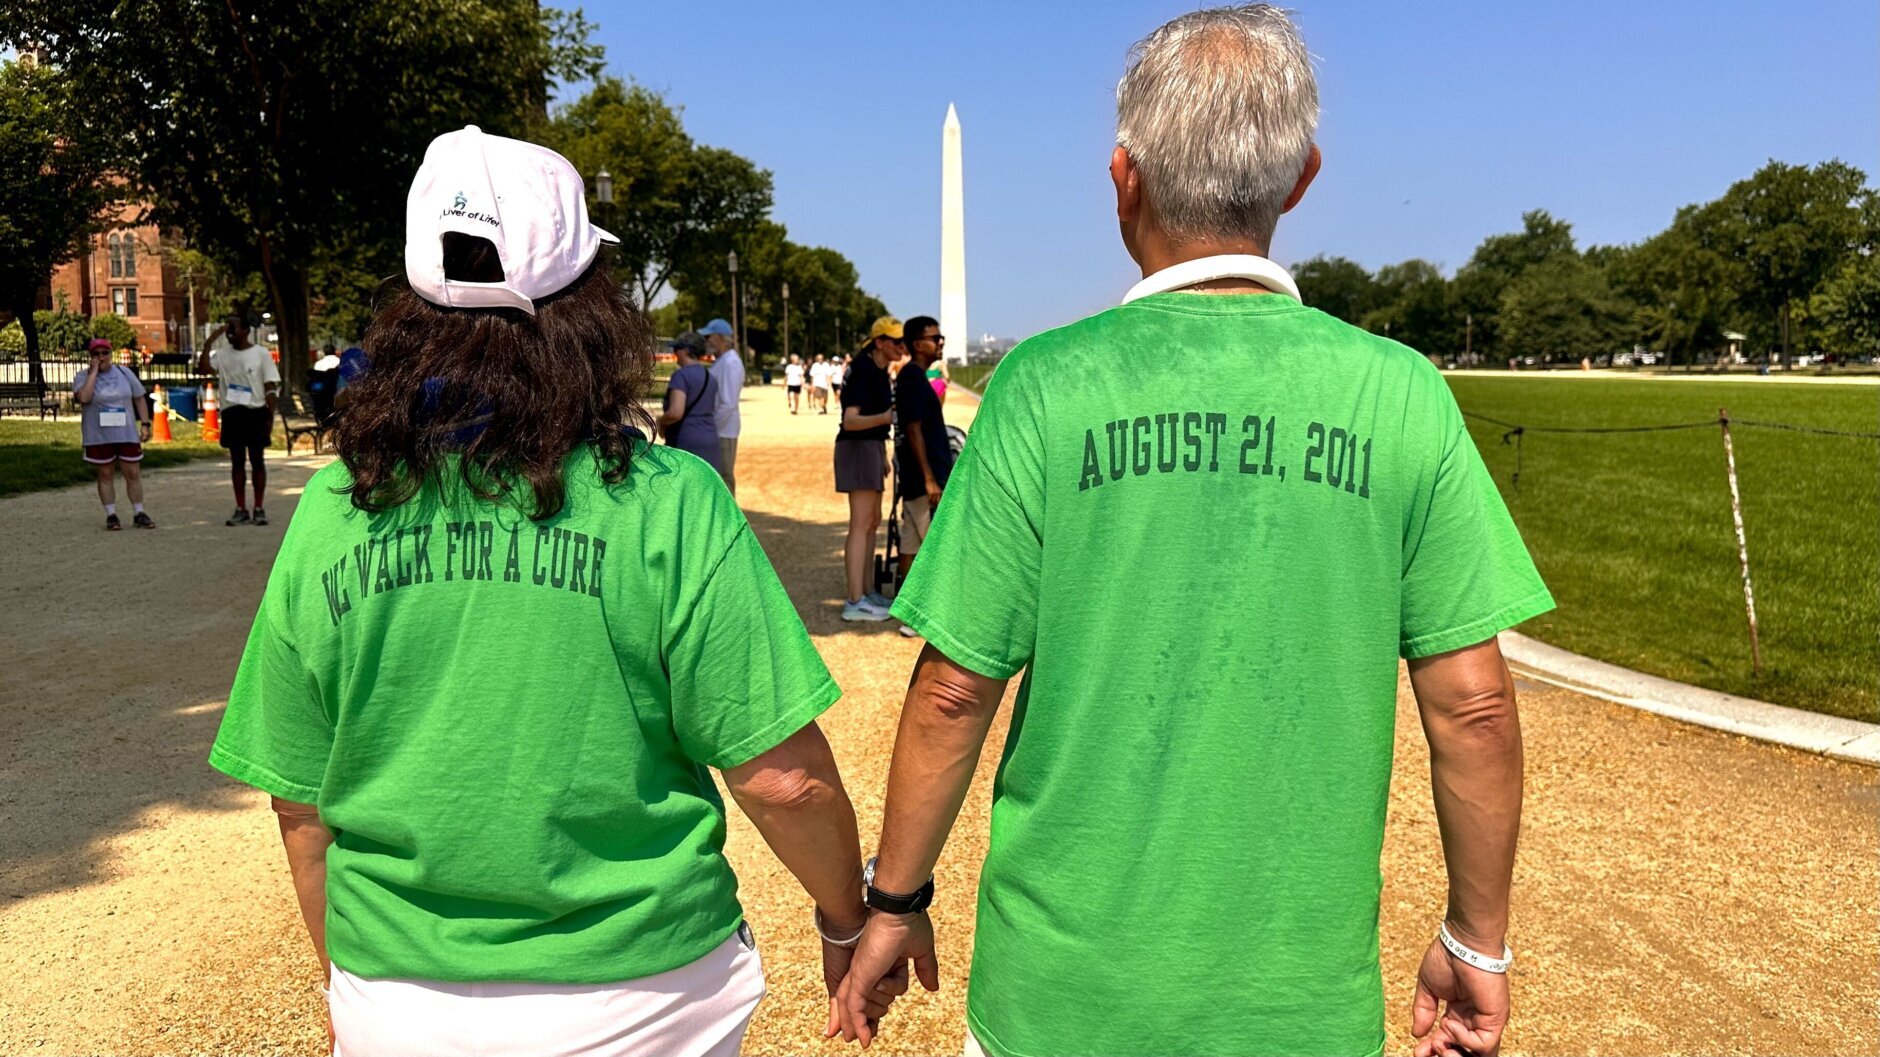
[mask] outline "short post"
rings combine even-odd
[[[1726,409],[1720,408],[1719,419],[1723,438],[1737,547],[1742,573],[1742,579],[1752,654],[1754,676],[1760,678],[1762,671],[1758,627],[1740,498],[1729,420]]]

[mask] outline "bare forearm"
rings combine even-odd
[[[846,431],[859,431],[876,428],[892,422],[892,411],[871,415],[862,413],[854,407],[848,407],[843,410],[842,428]]]
[[[875,885],[886,892],[906,893],[918,889],[931,875],[969,789],[987,735],[1004,691],[1004,682],[964,672],[929,645],[918,663],[901,715],[889,779]]]
[[[1432,789],[1449,877],[1449,920],[1472,941],[1496,952],[1504,941],[1523,796],[1523,747],[1513,684],[1496,651],[1493,670],[1477,674],[1474,688],[1451,692],[1446,709],[1424,709],[1424,725],[1431,752]]]
[[[311,941],[324,969],[328,962],[324,930],[326,906],[326,853],[333,841],[333,836],[310,805],[302,805],[276,800],[275,807],[299,907]]]
[[[847,929],[861,924],[864,913],[860,897],[862,885],[857,822],[833,756],[819,728],[813,722],[756,760],[724,772],[727,788],[780,860],[798,880],[832,926]]]

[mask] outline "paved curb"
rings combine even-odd
[[[1695,687],[1580,656],[1509,630],[1499,634],[1500,647],[1511,668],[1526,677],[1673,719],[1852,762],[1880,767],[1880,725],[1810,712]]]

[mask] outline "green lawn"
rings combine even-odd
[[[0,497],[4,496],[95,481],[96,471],[82,460],[78,419],[64,417],[57,422],[17,417],[0,418]],[[225,453],[217,444],[200,442],[196,425],[177,418],[173,425],[174,443],[145,445],[145,468],[172,466],[192,459],[221,457]]]
[[[1664,433],[1604,435],[1525,434],[1519,489],[1511,484],[1516,452],[1499,427],[1471,420],[1470,429],[1560,607],[1520,630],[1563,648],[1668,678],[1814,711],[1880,722],[1880,605],[1880,442],[1736,426],[1733,432],[1765,667],[1762,679],[1753,678],[1721,435],[1716,427]],[[1880,388],[1715,381],[1611,381],[1451,377],[1449,381],[1463,410],[1535,427],[1637,425],[1714,419],[1721,405],[1735,418],[1880,433]]]
[[[952,382],[983,395],[986,382],[997,365],[995,364],[949,366],[949,374]]]

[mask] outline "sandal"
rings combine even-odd
[[[156,528],[156,524],[152,518],[145,512],[137,512],[134,516],[133,523],[136,528],[143,529],[152,529]]]
[[[105,528],[109,531],[119,531],[123,528],[119,517],[115,514],[108,514],[105,523]]]

